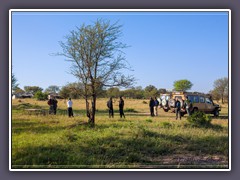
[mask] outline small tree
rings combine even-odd
[[[58,93],[60,89],[59,87],[55,85],[52,85],[48,87],[45,91],[45,93]]]
[[[214,88],[213,91],[216,97],[216,95],[217,95],[221,97],[222,103],[224,103],[224,97],[228,97],[228,78],[226,77],[222,78],[221,78],[214,81],[214,86],[213,84]]]
[[[153,99],[156,95],[157,97],[159,93],[158,92],[157,88],[155,86],[151,85],[147,86],[146,86],[144,90],[144,94],[145,98],[153,97]]]
[[[95,123],[96,100],[99,95],[101,90],[105,87],[127,87],[131,85],[134,80],[132,76],[124,76],[122,69],[129,69],[128,65],[122,51],[127,46],[119,41],[119,37],[121,36],[121,26],[117,23],[111,24],[110,21],[98,20],[92,24],[94,25],[87,25],[83,24],[81,27],[77,27],[76,30],[71,31],[69,35],[66,38],[66,42],[60,42],[63,52],[58,54],[66,57],[68,61],[72,62],[71,72],[83,85],[83,93],[82,95],[85,100],[86,106],[87,115],[89,119],[89,123],[94,125]],[[91,102],[90,104],[89,99]]]
[[[22,94],[26,92],[25,91],[18,87],[16,89],[15,87],[14,93],[18,94]]]
[[[174,81],[174,84],[173,85],[175,90],[178,91],[185,91],[190,90],[193,85],[189,80],[184,79],[182,80]]]
[[[43,89],[37,86],[24,86],[24,89],[26,93],[32,93],[34,96],[36,92],[40,91],[44,90]]]
[[[207,115],[204,113],[200,111],[197,111],[195,112],[190,116],[187,117],[187,120],[190,124],[198,126],[207,126],[211,125],[212,118],[208,115]]]
[[[17,80],[14,74],[11,75],[12,88],[14,92],[18,87],[19,84],[17,84]]]
[[[37,91],[34,96],[37,100],[47,100],[48,99],[48,95],[47,94],[42,92],[43,91]]]

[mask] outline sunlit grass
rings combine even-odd
[[[73,109],[75,113],[75,117],[69,119],[66,113],[66,106],[64,100],[59,100],[59,112],[56,116],[52,115],[41,116],[33,115],[29,115],[22,109],[16,109],[22,104],[27,103],[47,110],[48,108],[46,101],[37,101],[30,99],[25,99],[20,102],[13,100],[12,125],[12,167],[15,168],[143,168],[227,168],[228,164],[228,121],[227,117],[213,118],[211,127],[207,128],[194,127],[187,123],[185,116],[182,120],[175,121],[175,113],[166,113],[160,110],[158,117],[150,117],[148,105],[141,103],[144,101],[125,99],[125,108],[131,108],[136,112],[126,112],[126,118],[120,118],[118,112],[117,99],[115,102],[115,118],[109,118],[106,106],[107,99],[100,99],[97,103],[97,107],[96,124],[94,128],[88,126],[84,108],[84,100],[73,100],[74,104]],[[227,107],[225,104],[222,112],[227,114]]]

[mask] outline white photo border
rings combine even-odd
[[[231,171],[231,9],[10,9],[9,12],[9,171]],[[228,118],[229,140],[229,150],[228,169],[29,169],[20,169],[12,168],[11,158],[12,154],[12,130],[11,132],[12,126],[12,89],[11,85],[12,83],[11,79],[12,71],[12,13],[14,12],[99,12],[97,13],[104,12],[228,12],[228,77],[229,85],[228,92],[229,90],[228,113]]]

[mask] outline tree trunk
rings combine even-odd
[[[92,110],[91,115],[92,113],[91,118],[91,123],[94,127],[95,123],[95,119],[96,105],[96,97],[94,94],[92,97]]]
[[[96,104],[96,96],[92,96],[92,99],[91,108],[90,105],[87,99],[86,100],[86,108],[87,112],[88,122],[91,127],[94,127],[95,125],[95,120]]]
[[[224,95],[222,93],[221,97],[222,95],[222,104],[224,104]]]

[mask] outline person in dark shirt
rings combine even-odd
[[[125,118],[124,112],[123,111],[124,105],[124,101],[121,95],[120,97],[119,104],[119,108],[120,118],[124,117]]]
[[[150,97],[149,105],[150,109],[150,114],[153,118],[154,114],[154,109],[155,103],[152,97]]]
[[[107,101],[107,106],[109,110],[109,118],[112,118],[110,117],[114,118],[114,114],[113,105],[112,97],[111,96],[108,102]]]
[[[158,110],[159,102],[155,96],[154,104],[155,102],[155,115],[158,116]]]
[[[50,97],[47,103],[48,103],[49,107],[49,114],[53,114],[54,112],[53,103],[54,105],[54,100],[52,96],[50,96]]]
[[[57,105],[58,101],[57,101],[56,97],[54,97],[53,102],[53,111],[54,115],[56,115],[57,109]]]
[[[179,100],[177,99],[179,98],[176,98],[175,107],[176,117],[176,121],[178,119],[178,115],[181,121],[181,111],[180,113],[181,108],[181,104]]]

